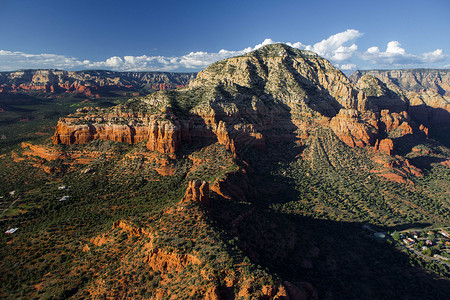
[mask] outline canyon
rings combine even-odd
[[[77,71],[52,70],[46,69],[39,69],[37,70],[22,70],[10,72],[0,72],[0,93],[18,93],[33,94],[40,93],[48,96],[57,95],[72,94],[81,95],[90,98],[97,98],[101,96],[106,95],[110,92],[129,92],[133,93],[137,96],[141,91],[146,93],[157,90],[167,90],[185,86],[195,77],[195,73],[144,72],[120,72],[99,70]]]

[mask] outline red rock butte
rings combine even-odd
[[[412,122],[406,109],[398,112],[380,108],[366,96],[364,91],[354,86],[347,77],[326,60],[311,52],[298,50],[282,44],[275,44],[266,46],[242,56],[230,58],[213,64],[198,74],[188,87],[172,91],[160,91],[139,99],[133,99],[112,109],[80,110],[74,115],[60,119],[53,137],[53,144],[83,144],[96,139],[108,140],[135,144],[146,140],[148,150],[175,154],[182,144],[197,141],[214,141],[223,144],[229,151],[236,152],[251,147],[265,149],[268,143],[289,139],[301,143],[319,128],[329,128],[342,141],[350,147],[364,147],[376,145],[375,149],[391,155],[395,145],[384,138],[392,136],[396,138],[419,131],[427,132],[425,125]]]

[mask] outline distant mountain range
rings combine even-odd
[[[137,92],[144,91],[149,92],[157,90],[166,90],[186,86],[191,79],[195,78],[196,73],[179,73],[157,72],[119,72],[102,70],[72,71],[41,69],[35,70],[22,70],[10,72],[0,72],[0,93],[34,93],[59,94],[64,93],[77,94],[81,94],[87,97],[98,97],[110,91],[126,91]]]
[[[370,75],[378,78],[386,84],[393,84],[404,91],[413,92],[433,91],[443,96],[450,97],[450,69],[405,69],[403,70],[359,70],[350,75],[349,78],[352,82],[356,83],[363,75]]]
[[[450,112],[450,70],[438,69],[410,69],[406,70],[377,70],[357,71],[348,77],[355,84],[358,89],[365,92],[366,96],[376,105],[381,109],[388,109],[392,111],[407,111],[414,120],[419,123],[426,124],[430,127],[439,127],[439,131],[444,128],[448,129],[450,124],[449,114]]]

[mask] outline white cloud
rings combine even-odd
[[[358,48],[356,44],[353,44],[349,46],[345,46],[344,44],[355,40],[363,35],[359,30],[349,29],[343,32],[333,35],[328,38],[321,41],[317,43],[312,46],[306,46],[305,49],[313,51],[326,58],[336,61],[343,61],[351,58]]]
[[[431,63],[443,61],[447,58],[447,55],[445,55],[442,49],[436,49],[435,51],[424,53],[422,56],[423,61],[426,62]]]
[[[29,54],[21,52],[14,52],[10,51],[0,50],[0,70],[8,71],[13,70],[29,68],[54,68],[71,69],[81,67],[90,64],[90,60],[85,60],[81,61],[75,58],[62,55],[52,54]]]
[[[406,53],[406,52],[403,48],[399,47],[402,45],[397,41],[392,41],[387,44],[387,46],[386,53],[402,55],[405,55]]]
[[[334,50],[334,54],[331,58],[331,60],[338,61],[342,61],[350,59],[357,50],[357,45],[353,44],[349,47],[341,46]]]
[[[230,57],[244,54],[269,44],[278,43],[271,39],[265,39],[263,42],[252,47],[247,47],[241,50],[227,50],[223,49],[218,52],[211,53],[202,51],[192,52],[179,57],[164,57],[160,56],[149,57],[144,55],[136,57],[132,56],[125,56],[123,60],[118,57],[112,57],[102,62],[93,62],[88,67],[108,67],[117,70],[127,71],[136,70],[151,70],[170,71],[182,69],[195,70],[201,69],[217,61],[225,59]],[[362,35],[359,31],[351,29],[335,35],[314,45],[305,45],[300,42],[286,42],[287,45],[300,49],[307,49],[316,52],[328,59],[339,61],[349,60],[357,50],[357,45],[353,44],[349,46],[345,46],[344,44],[357,38]]]
[[[354,64],[343,64],[345,65],[341,65],[340,68],[338,65],[338,69],[339,68],[342,70],[346,70],[346,71],[350,70],[354,70],[358,67]]]
[[[123,60],[119,57],[117,55],[106,60],[105,65],[105,66],[112,67],[117,67],[123,64]]]
[[[401,47],[400,42],[396,41],[391,41],[387,44],[386,51],[382,52],[378,47],[374,46],[369,48],[363,53],[362,52],[361,58],[365,60],[370,61],[374,64],[385,66],[393,65],[397,67],[399,66],[404,67],[412,66],[421,65],[425,63],[433,63],[443,61],[447,58],[442,49],[436,49],[435,51],[424,53],[421,55],[416,55],[407,53],[405,49]]]
[[[262,43],[239,50],[229,50],[223,49],[217,52],[196,51],[180,56],[149,56],[145,55],[137,56],[113,56],[102,61],[93,61],[54,54],[29,54],[21,52],[15,52],[0,50],[0,70],[13,70],[31,68],[87,69],[95,68],[122,71],[197,71],[217,61],[230,57],[244,54],[268,44],[277,43],[271,39],[265,39]],[[419,55],[408,54],[398,41],[392,41],[388,43],[385,51],[381,51],[379,47],[375,46],[369,48],[361,54],[355,41],[364,34],[354,29],[349,29],[333,35],[313,45],[309,45],[298,42],[284,42],[288,45],[303,50],[309,50],[315,52],[329,60],[343,70],[357,69],[354,59],[358,58],[371,62],[376,66],[386,66],[405,67],[429,63],[444,62],[448,57],[441,48]]]
[[[367,53],[370,54],[376,54],[380,52],[378,51],[380,51],[378,47],[374,46],[375,47],[371,47],[367,49]]]

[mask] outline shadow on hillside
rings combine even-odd
[[[318,290],[320,299],[446,299],[450,291],[450,282],[411,265],[409,256],[397,250],[384,240],[379,240],[363,228],[364,223],[339,222],[282,213],[261,209],[246,205],[222,200],[214,202],[213,209],[215,219],[230,232],[239,238],[239,245],[254,263],[268,269],[282,278],[298,285],[302,282],[309,282]],[[402,229],[397,226],[384,229],[392,231]],[[424,226],[424,224],[409,224],[413,227]]]
[[[407,103],[396,93],[389,89],[385,83],[379,80],[378,83],[384,90],[387,94],[380,97],[374,96],[367,96],[368,101],[373,104],[377,107],[379,111],[388,109],[390,112],[394,112],[399,113],[403,111],[407,110]],[[370,91],[367,92],[370,95]]]
[[[432,169],[432,164],[440,163],[445,161],[448,159],[444,158],[435,157],[427,156],[421,156],[417,157],[410,159],[410,162],[415,166],[423,170],[428,170],[428,171]]]
[[[445,147],[450,148],[450,113],[442,108],[435,108],[423,105],[419,106],[411,106],[409,109],[411,116],[412,120],[419,124],[423,124],[429,128],[429,133],[430,137],[437,140],[442,143]]]
[[[212,204],[212,217],[227,231],[239,238],[239,246],[253,262],[286,280],[298,285],[302,282],[309,282],[318,290],[320,299],[446,299],[450,291],[450,282],[426,271],[418,266],[422,261],[412,262],[410,256],[398,250],[385,240],[379,240],[362,227],[367,223],[355,222],[341,222],[274,211],[272,205],[278,203],[282,204],[302,199],[302,195],[295,182],[284,174],[280,164],[288,164],[296,160],[302,150],[296,143],[295,131],[284,132],[284,138],[268,143],[266,152],[250,148],[238,155],[247,166],[250,190],[247,203],[217,199]],[[423,223],[413,223],[391,227],[371,226],[375,230],[385,232],[413,228],[423,228],[431,225]],[[263,132],[267,137],[271,132]]]

